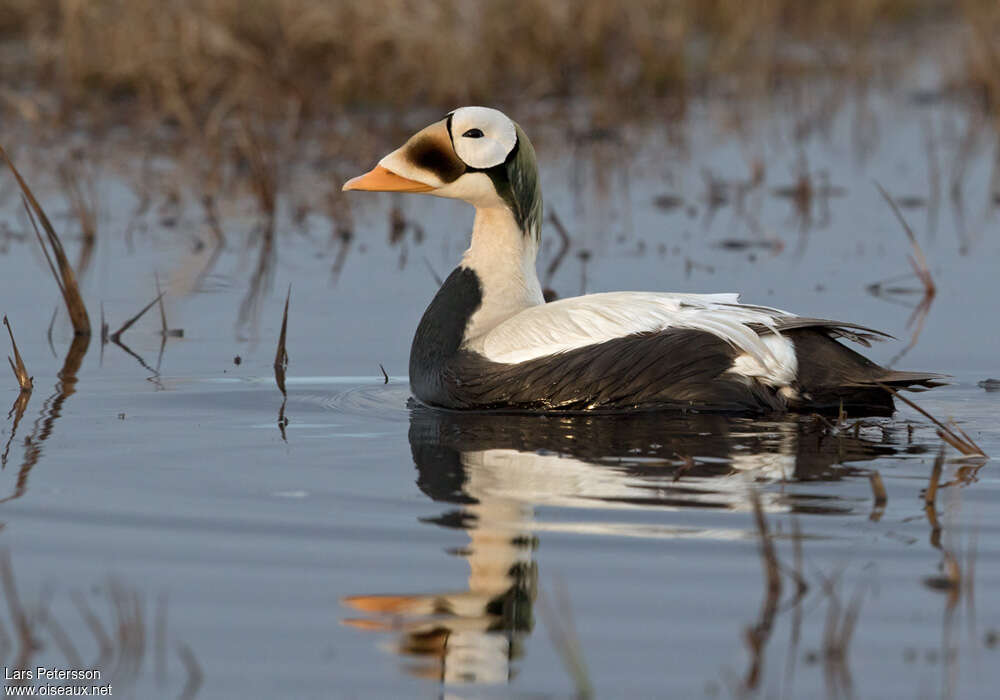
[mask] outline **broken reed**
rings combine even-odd
[[[897,398],[933,422],[937,427],[937,433],[939,437],[952,446],[964,455],[976,457],[987,457],[986,453],[972,439],[963,429],[951,420],[947,425],[943,423],[917,404],[889,385],[879,383],[878,386],[891,393]]]
[[[110,335],[110,340],[116,343],[120,343],[122,334],[138,321],[140,318],[162,299],[164,293],[160,292],[155,298],[140,310],[137,314],[125,321],[119,329]]]
[[[90,321],[82,298],[74,271],[67,257],[60,240],[43,209],[30,188],[8,156],[6,151],[0,145],[0,155],[16,178],[22,193],[24,206],[49,265],[50,269],[64,299],[76,336],[89,336],[91,332]],[[46,239],[43,239],[38,227],[39,222],[46,233]],[[50,256],[49,245],[53,251]],[[53,256],[57,262],[53,264]]]

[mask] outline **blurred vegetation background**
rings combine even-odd
[[[400,110],[416,106],[445,110],[467,103],[510,104],[577,97],[597,114],[612,109],[638,118],[647,101],[672,97],[682,109],[685,97],[707,91],[763,94],[792,85],[833,76],[864,84],[920,60],[932,60],[945,90],[963,91],[995,114],[1000,97],[1000,3],[992,0],[632,0],[614,4],[598,0],[437,0],[0,0],[0,109],[3,117],[58,125],[83,119],[91,124],[169,122],[208,134],[246,111],[270,117],[323,117],[384,107]]]
[[[167,191],[172,203],[193,196],[213,222],[231,212],[223,205],[250,196],[270,219],[283,192],[295,192],[297,218],[316,208],[329,213],[345,240],[351,228],[351,203],[339,193],[339,183],[376,159],[418,127],[463,103],[502,108],[527,127],[537,145],[569,146],[611,134],[617,140],[627,125],[653,126],[682,144],[693,102],[710,107],[713,123],[737,132],[756,120],[791,115],[790,137],[798,141],[825,129],[843,104],[865,113],[867,96],[901,87],[911,101],[957,101],[969,116],[968,134],[1000,126],[1000,2],[993,0],[783,0],[472,0],[0,0],[0,141],[22,165],[72,193],[71,183],[92,182],[98,170],[110,169],[133,184],[142,203],[155,191]],[[854,148],[863,153],[871,140],[858,137]]]

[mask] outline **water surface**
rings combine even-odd
[[[57,314],[50,347],[46,333],[59,297],[10,187],[4,190],[3,303],[36,386],[15,429],[16,410],[5,423],[0,537],[24,608],[46,610],[86,666],[100,665],[126,697],[569,697],[589,682],[598,696],[992,697],[997,683],[1000,487],[993,462],[962,460],[949,448],[934,509],[921,499],[941,443],[929,421],[905,407],[894,418],[836,424],[808,416],[763,420],[700,416],[563,417],[450,414],[411,405],[405,375],[409,342],[421,311],[466,244],[472,214],[454,202],[378,195],[354,200],[350,241],[323,214],[294,215],[292,191],[269,236],[249,206],[225,211],[226,245],[217,247],[199,208],[157,200],[143,214],[128,178],[108,171],[99,179],[99,238],[82,285],[96,327],[102,302],[112,331],[155,296],[154,272],[164,288],[168,327],[184,331],[162,345],[156,309],[121,336],[126,348],[93,338],[84,352],[72,349],[64,311]],[[739,133],[720,129],[711,105],[692,105],[682,145],[657,123],[569,141],[554,125],[537,124],[546,201],[571,236],[563,257],[556,227],[548,221],[539,267],[545,284],[561,296],[602,290],[742,291],[746,301],[883,328],[901,340],[872,348],[872,358],[902,368],[950,373],[953,384],[915,398],[936,417],[955,419],[988,454],[1000,454],[997,400],[977,383],[1000,374],[996,305],[1000,245],[991,188],[993,137],[974,131],[978,150],[956,165],[971,127],[963,111],[943,103],[919,108],[898,94],[870,98],[876,137],[846,108],[823,129],[794,140],[780,114]],[[909,243],[872,179],[898,196],[926,254],[939,291],[921,317],[919,283],[907,276]],[[53,624],[35,615],[33,663],[73,666]],[[37,189],[75,260],[80,248],[72,215],[56,187]],[[272,367],[285,292],[290,283],[287,400],[276,387]],[[761,535],[774,545],[781,585],[769,597]],[[5,663],[19,654],[14,613],[7,613]],[[110,649],[81,614],[80,595],[107,631]],[[869,477],[878,471],[889,499],[877,505]],[[585,673],[568,671],[566,649],[585,660]],[[10,404],[18,396],[11,376],[4,391]],[[948,582],[952,561],[962,580]]]

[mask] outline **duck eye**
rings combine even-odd
[[[478,128],[472,128],[463,133],[462,137],[473,138],[480,138],[484,136],[484,133]]]

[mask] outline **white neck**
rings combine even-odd
[[[461,265],[474,271],[479,278],[482,288],[482,304],[472,316],[466,328],[466,345],[474,347],[476,339],[513,315],[529,307],[543,304],[544,300],[535,267],[538,245],[535,237],[524,233],[518,226],[510,209],[504,205],[492,207],[477,207],[470,246],[463,256]]]

